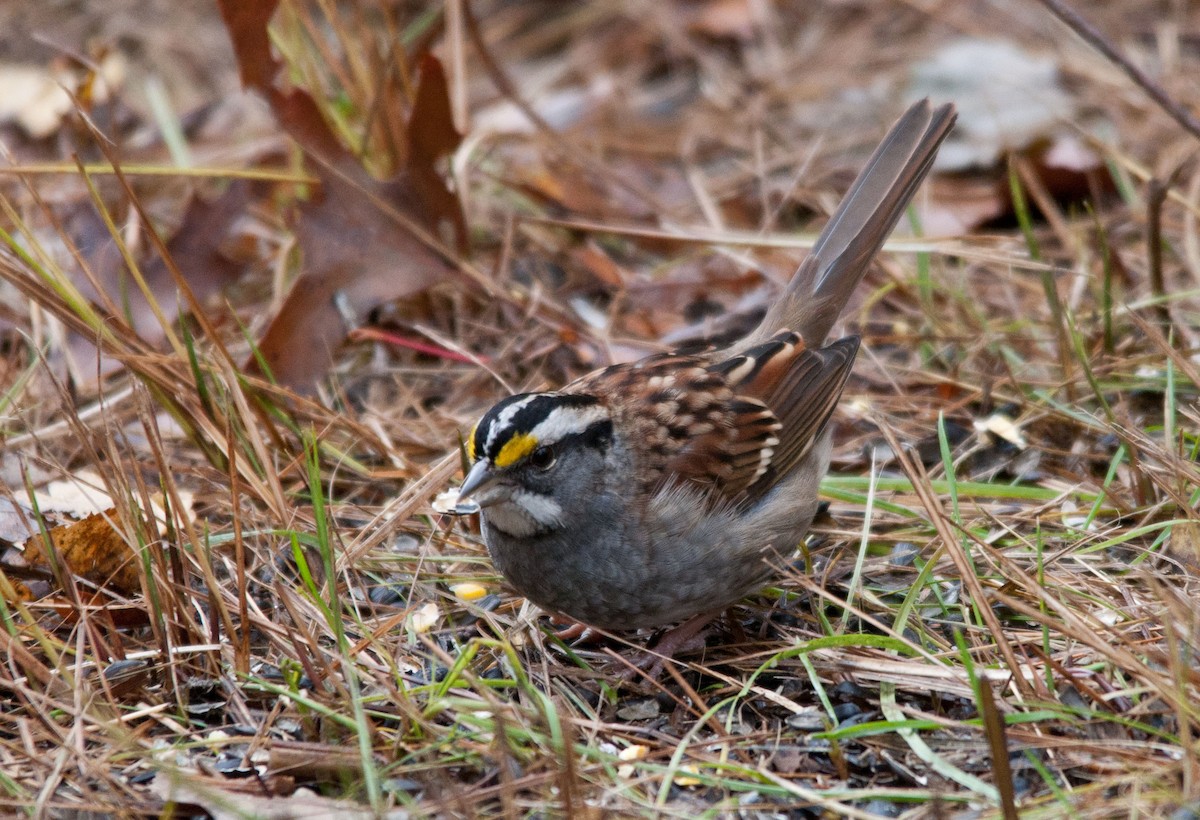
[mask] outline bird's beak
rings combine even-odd
[[[485,487],[494,480],[495,476],[489,469],[487,461],[481,459],[472,466],[459,489],[459,499],[465,499]]]

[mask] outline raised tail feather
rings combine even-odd
[[[940,145],[952,128],[957,113],[951,103],[933,109],[927,99],[912,105],[893,126],[864,167],[779,300],[774,303],[758,328],[746,341],[752,343],[767,338],[783,327],[799,331],[810,348],[821,344],[929,170]]]

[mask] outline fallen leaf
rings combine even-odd
[[[235,222],[244,212],[252,199],[252,184],[246,180],[234,180],[220,196],[207,200],[194,195],[190,199],[179,227],[167,244],[169,255],[201,304],[221,292],[238,278],[242,267],[222,252],[221,245],[228,237]],[[175,282],[162,258],[156,258],[145,266],[144,275],[154,283],[169,282],[169,303],[173,310],[166,318],[173,319],[178,313]]]
[[[1007,40],[976,38],[961,38],[947,44],[913,67],[911,81],[905,97],[914,101],[926,96],[954,100],[958,108],[958,118],[953,132],[939,151],[934,167],[943,171],[992,166],[1008,152],[1022,149],[1053,132],[1060,122],[1074,120],[1076,101],[1062,88],[1058,66],[1053,57],[1035,53]]]
[[[123,55],[111,50],[92,61],[88,70],[82,70],[59,59],[47,67],[20,63],[0,64],[0,123],[15,122],[29,137],[43,140],[58,131],[65,117],[73,108],[72,93],[91,103],[107,102],[123,83],[127,68]]]
[[[159,773],[150,786],[151,791],[166,803],[173,805],[176,813],[193,813],[186,808],[195,805],[216,820],[233,820],[252,816],[264,820],[298,820],[335,817],[351,820],[374,818],[380,816],[352,801],[322,797],[308,788],[299,788],[289,795],[263,794],[263,784],[256,779],[242,781],[204,777],[197,774],[178,773],[174,775]],[[405,813],[386,813],[385,817],[407,817]]]
[[[770,759],[769,764],[773,770],[782,774],[790,775],[796,773],[800,768],[803,758],[799,748],[792,746],[784,746],[776,749]]]
[[[114,500],[104,489],[104,479],[96,472],[86,469],[74,471],[70,478],[51,481],[44,488],[35,490],[34,495],[39,510],[44,513],[49,512],[62,513],[73,518],[80,519],[109,509],[114,506]]]
[[[91,278],[79,275],[74,278],[83,297],[98,305],[111,304],[120,310],[124,319],[140,337],[151,345],[157,345],[166,334],[158,315],[173,323],[183,308],[175,279],[164,260],[156,256],[141,265],[141,271],[158,312],[135,283],[104,221],[90,204],[77,208],[64,220],[73,242],[92,274]],[[244,211],[251,198],[251,185],[244,181],[235,181],[220,195],[208,201],[192,194],[177,229],[166,243],[169,256],[200,302],[204,303],[237,279],[242,269],[221,252],[221,247],[235,221]],[[72,332],[69,342],[70,354],[73,360],[72,372],[77,384],[90,386],[99,378],[121,369],[123,365],[112,357],[100,356],[91,337]]]
[[[1035,143],[1021,154],[1029,163],[1029,167],[1054,200],[1061,204],[1076,204],[1086,201],[1099,194],[1110,194],[1116,192],[1116,186],[1103,159],[1074,134],[1057,134],[1052,137]]]
[[[573,260],[582,268],[589,272],[598,283],[611,290],[616,290],[624,286],[626,278],[618,264],[598,245],[593,241],[589,240],[580,247],[573,249],[570,253]]]
[[[445,75],[438,59],[427,55],[421,60],[419,81],[406,125],[405,168],[391,180],[376,181],[338,139],[310,95],[301,88],[281,89],[283,66],[271,51],[267,28],[278,0],[221,0],[220,7],[237,56],[243,84],[265,96],[278,122],[316,162],[321,190],[300,208],[295,230],[301,250],[303,271],[261,339],[258,352],[278,383],[307,392],[332,363],[333,353],[355,322],[379,305],[416,293],[438,282],[455,270],[450,258],[467,250],[467,232],[461,204],[436,168],[438,162],[456,149],[462,139],[453,125]],[[252,373],[260,370],[254,358],[246,366]]]
[[[580,168],[568,158],[540,157],[541,163],[514,169],[514,176],[508,181],[511,186],[536,200],[552,214],[581,216],[599,220],[614,219],[636,222],[654,220],[657,216],[650,204],[621,187],[611,179]]]
[[[730,38],[749,41],[754,35],[756,30],[754,15],[749,0],[710,0],[702,5],[690,21],[689,28],[697,33],[716,38]]]
[[[24,64],[0,64],[0,123],[14,121],[30,136],[41,140],[57,131],[64,116],[72,109],[70,94],[63,86],[63,77],[56,75],[44,67]]]
[[[1002,186],[994,174],[986,175],[949,175],[934,177],[929,184],[929,195],[924,202],[917,206],[923,235],[931,237],[963,235],[980,226],[1001,218],[1011,212],[1011,197],[1006,186]]]
[[[1170,536],[1166,543],[1166,548],[1169,553],[1191,568],[1193,572],[1200,572],[1200,526],[1193,522],[1184,521],[1176,524],[1172,527]]]
[[[141,589],[140,577],[137,567],[137,556],[125,540],[111,525],[116,509],[110,509],[102,513],[93,514],[80,521],[52,528],[48,531],[58,556],[73,575],[80,576],[103,586],[110,586],[124,593],[134,593]],[[26,543],[24,557],[30,566],[52,566],[40,538],[32,538]]]
[[[38,526],[32,510],[6,497],[0,497],[0,540],[11,542],[22,542],[38,532]]]

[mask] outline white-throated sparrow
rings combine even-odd
[[[755,330],[728,349],[700,355],[662,354],[597,370],[556,391],[511,396],[489,409],[470,435],[467,452],[473,463],[459,493],[480,506],[483,535],[496,567],[519,592],[541,606],[603,629],[622,629],[661,625],[725,607],[766,583],[772,566],[797,548],[816,514],[818,486],[828,466],[831,445],[827,422],[838,402],[859,345],[855,336],[824,344],[825,337],[929,169],[938,148],[956,119],[952,104],[935,108],[925,100],[911,107],[885,137],[781,295]]]

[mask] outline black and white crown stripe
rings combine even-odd
[[[585,435],[595,424],[610,420],[608,410],[592,396],[558,393],[534,393],[515,396],[493,408],[480,423],[475,435],[475,457],[495,459],[505,445],[516,435],[528,435],[540,444],[552,444],[574,435]]]

